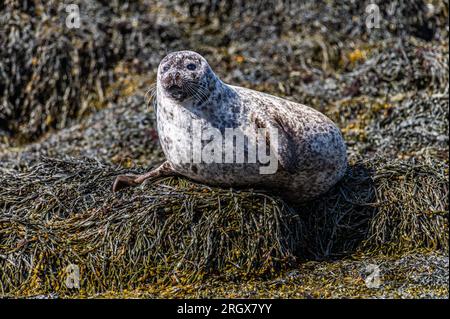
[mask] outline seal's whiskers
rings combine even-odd
[[[157,87],[156,83],[157,82],[153,83],[147,91],[144,96],[144,100],[145,98],[147,108],[150,108],[151,105],[154,105],[155,99],[157,92]]]

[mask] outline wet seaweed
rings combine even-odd
[[[204,186],[182,179],[167,179],[152,185],[145,185],[118,195],[112,194],[110,189],[114,176],[125,170],[93,160],[59,159],[42,158],[39,163],[21,172],[5,168],[1,170],[1,201],[0,240],[2,287],[3,293],[45,293],[53,291],[64,294],[68,289],[62,285],[65,275],[64,268],[71,264],[80,265],[83,276],[82,288],[91,293],[112,290],[132,289],[144,284],[174,280],[178,282],[193,282],[204,279],[204,275],[241,276],[267,276],[306,259],[328,259],[350,255],[362,247],[367,254],[371,251],[391,253],[424,249],[448,251],[448,181],[443,172],[430,166],[380,162],[372,166],[373,173],[362,164],[355,165],[340,184],[322,198],[299,208],[293,208],[281,199],[267,194],[242,190],[226,190]]]

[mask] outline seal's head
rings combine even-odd
[[[215,77],[207,61],[198,53],[191,51],[178,51],[169,54],[163,58],[159,66],[157,80],[162,91],[166,96],[179,102],[192,98],[198,100],[205,99],[207,96],[208,88]]]

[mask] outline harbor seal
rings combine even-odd
[[[289,200],[296,202],[306,201],[326,192],[343,177],[347,166],[346,146],[340,131],[328,117],[313,108],[264,93],[241,87],[226,84],[214,73],[206,60],[198,53],[191,51],[177,51],[169,54],[162,59],[158,68],[156,91],[156,110],[158,135],[166,160],[161,166],[143,175],[122,175],[117,177],[113,185],[113,192],[127,186],[136,186],[147,180],[153,180],[168,176],[183,176],[205,184],[227,187],[266,189],[277,193]],[[232,136],[231,144],[223,140],[213,145],[224,146],[226,158],[231,145],[233,161],[224,161],[223,154],[218,155],[217,148],[210,148],[215,131],[225,136],[229,129],[242,133],[244,138],[238,140],[243,146],[241,150],[237,151],[238,135]],[[257,147],[256,140],[266,146],[276,160],[276,168],[270,172],[261,173],[261,167],[268,168],[271,164],[251,161]],[[213,160],[195,160],[194,143],[201,147],[201,154],[205,154],[204,149],[208,148],[206,153],[212,155]],[[202,132],[208,132],[208,138],[193,134],[194,127]],[[275,143],[267,137],[272,137],[267,131],[273,132],[276,139]],[[255,135],[265,129],[263,137]]]

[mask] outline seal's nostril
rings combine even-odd
[[[178,72],[176,72],[175,77],[176,80],[178,81],[180,77],[180,73]]]

